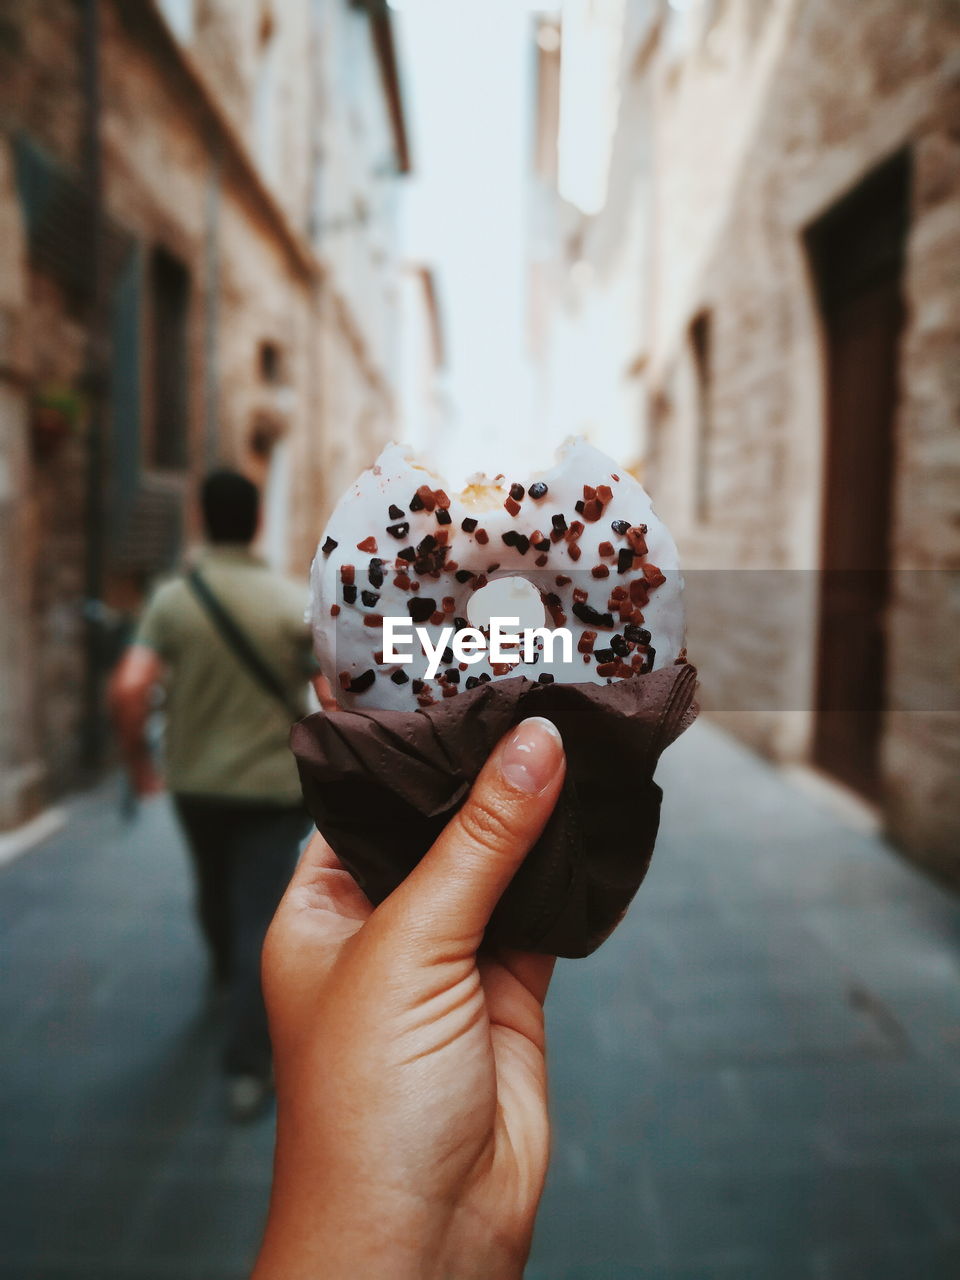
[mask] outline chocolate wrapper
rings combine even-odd
[[[662,792],[652,778],[660,754],[694,719],[695,668],[686,664],[608,684],[533,684],[523,676],[489,682],[418,711],[318,712],[294,726],[290,741],[298,762],[305,801],[318,828],[372,903],[378,904],[407,876],[463,802],[494,745],[511,726],[535,714],[551,719],[562,735],[567,759],[566,781],[554,813],[495,910],[485,937],[486,944],[569,957],[584,957],[596,949],[621,921],[649,866],[657,833]]]

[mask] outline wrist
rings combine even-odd
[[[342,1186],[339,1194],[327,1194],[318,1188],[308,1197],[278,1194],[276,1185],[261,1251],[251,1280],[352,1280],[361,1275],[366,1280],[521,1280],[531,1240],[527,1238],[520,1246],[497,1237],[494,1230],[455,1207],[441,1210],[401,1196],[391,1205],[389,1193],[368,1196]]]
[[[362,1275],[365,1280],[522,1280],[525,1259],[486,1244],[481,1248],[473,1249],[447,1243],[438,1253],[404,1245],[402,1241],[383,1238],[371,1242],[369,1222],[354,1231],[339,1220],[312,1224],[308,1236],[274,1232],[269,1225],[251,1280],[353,1280]]]

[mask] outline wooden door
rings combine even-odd
[[[899,342],[903,323],[902,272],[908,221],[909,161],[903,153],[874,172],[809,230],[808,241],[822,312],[827,371],[826,432],[814,758],[818,765],[871,799],[880,798],[879,752],[885,704],[885,626],[890,577],[894,427],[898,387]]]

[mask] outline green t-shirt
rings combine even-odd
[[[152,649],[164,660],[168,668],[165,755],[168,787],[177,793],[284,803],[297,802],[301,794],[296,764],[288,745],[291,718],[279,700],[265,691],[231,650],[184,579],[179,576],[160,585],[149,602],[133,640]],[[246,547],[220,545],[207,549],[197,563],[203,577],[262,658],[281,680],[292,702],[307,712],[307,683],[315,668],[309,627],[305,621],[307,589],[277,575]]]

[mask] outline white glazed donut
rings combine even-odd
[[[461,494],[447,496],[442,481],[413,460],[409,449],[392,443],[342,497],[331,517],[311,568],[312,622],[320,665],[343,708],[410,711],[487,680],[524,674],[531,680],[606,683],[685,660],[682,584],[675,544],[639,482],[579,436],[564,443],[555,466],[521,485],[475,476]],[[414,640],[412,662],[382,664],[384,616],[411,618],[436,640],[444,626],[466,626],[470,596],[489,581],[504,577],[525,578],[539,591],[547,613],[545,626],[569,628],[573,636],[573,662],[554,661],[491,666],[487,657],[468,666],[444,663],[436,679],[426,681],[427,660]]]

